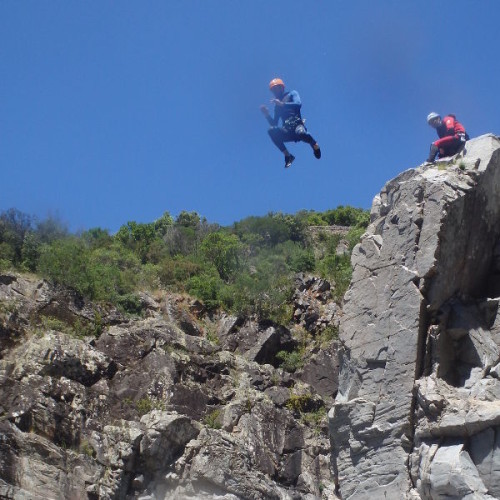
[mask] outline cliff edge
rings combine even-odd
[[[485,135],[468,141],[464,155],[408,170],[386,184],[374,201],[370,226],[353,253],[353,279],[345,298],[344,313],[340,327],[340,360],[339,391],[329,415],[334,467],[338,491],[344,499],[383,499],[500,498],[500,318],[498,311],[500,291],[500,141],[495,135]]]

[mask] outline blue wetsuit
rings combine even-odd
[[[296,142],[300,141],[305,142],[313,146],[316,142],[310,134],[308,134],[301,117],[301,102],[300,97],[297,91],[293,90],[285,93],[281,100],[284,104],[281,106],[275,104],[274,117],[266,116],[271,127],[268,132],[273,142],[282,152],[286,151],[285,142]],[[281,119],[282,125],[278,126]]]

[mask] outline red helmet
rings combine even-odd
[[[269,88],[271,91],[274,87],[278,86],[282,86],[284,88],[285,86],[284,81],[279,78],[273,78],[269,84]]]

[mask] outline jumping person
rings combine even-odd
[[[321,156],[321,151],[319,146],[312,136],[308,133],[301,115],[300,109],[302,104],[298,92],[294,90],[289,92],[285,92],[285,86],[283,81],[279,78],[274,78],[269,85],[270,90],[275,97],[270,101],[274,106],[274,117],[271,117],[269,110],[264,104],[259,107],[271,126],[268,132],[273,142],[285,156],[285,168],[290,167],[295,158],[287,149],[284,143],[293,141],[297,142],[301,141],[310,144],[313,150],[314,155],[318,160]],[[279,126],[279,120],[281,120],[281,126]]]
[[[436,129],[439,139],[431,144],[429,156],[427,162],[434,162],[437,154],[440,158],[453,155],[462,150],[466,142],[469,138],[463,125],[457,120],[455,115],[450,114],[441,119],[440,115],[432,111],[427,117],[427,121],[430,126]]]

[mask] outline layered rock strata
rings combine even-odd
[[[353,279],[345,298],[344,313],[340,327],[340,360],[339,391],[329,415],[334,464],[338,491],[343,499],[488,499],[500,497],[500,317],[498,313],[500,290],[500,142],[496,136],[488,135],[469,141],[464,155],[406,171],[386,184],[374,201],[370,226],[353,253]]]

